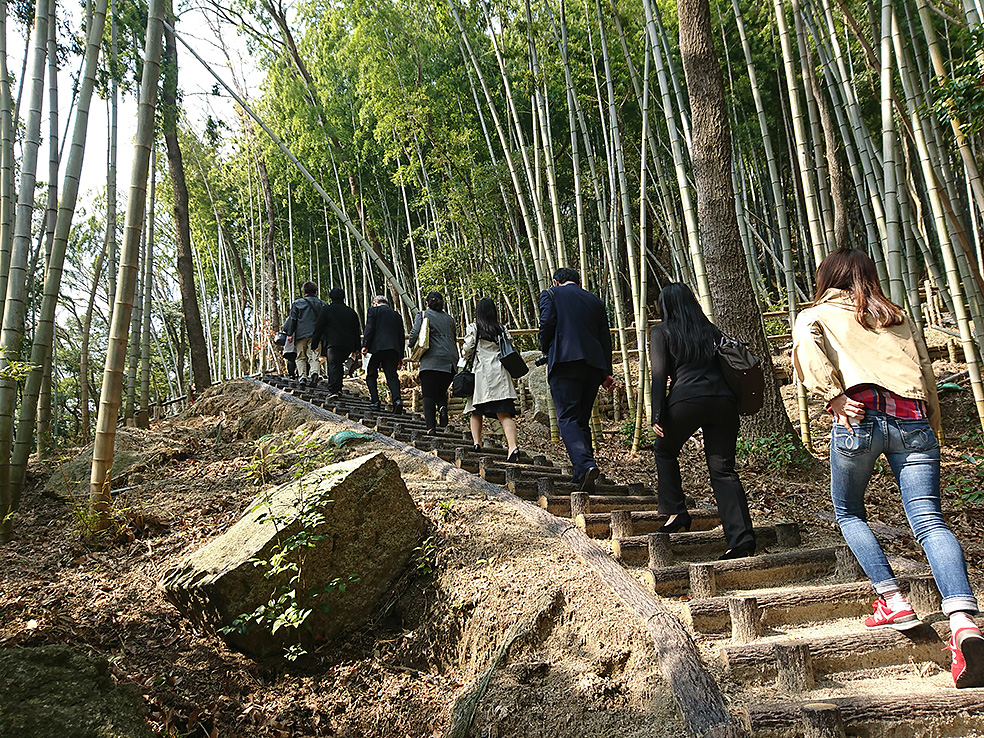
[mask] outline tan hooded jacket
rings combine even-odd
[[[908,318],[900,325],[870,330],[859,325],[854,314],[855,306],[852,293],[845,290],[830,289],[811,307],[798,316],[793,332],[793,363],[797,376],[807,389],[827,402],[856,385],[875,384],[901,396],[927,402],[929,424],[939,435],[940,427],[940,412],[935,380],[927,349],[921,338],[912,329]]]

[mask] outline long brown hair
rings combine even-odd
[[[840,289],[849,291],[853,294],[855,305],[855,318],[860,325],[867,329],[882,328],[903,323],[905,319],[904,311],[883,295],[874,262],[860,250],[849,248],[841,248],[828,255],[821,263],[817,271],[815,301],[819,299],[828,289]]]

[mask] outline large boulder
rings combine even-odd
[[[521,381],[525,382],[533,399],[532,418],[545,425],[549,425],[550,409],[552,402],[549,386],[547,380],[547,368],[545,364],[541,366],[535,366],[534,361],[541,356],[539,351],[523,352],[523,357],[529,367],[529,372]]]
[[[165,597],[198,626],[222,634],[230,645],[259,658],[296,645],[306,649],[333,640],[371,617],[380,601],[404,571],[426,528],[426,521],[409,494],[396,463],[379,452],[319,469],[257,497],[243,516],[229,531],[189,556],[162,579]],[[287,621],[311,610],[300,628],[277,626],[278,619]]]
[[[104,659],[92,657],[66,645],[50,645],[30,648],[11,648],[0,650],[0,738],[151,738],[153,733],[141,715],[139,696],[131,689],[115,685],[110,678],[108,662]]]

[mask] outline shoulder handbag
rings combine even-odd
[[[737,397],[739,414],[744,416],[753,415],[764,406],[764,375],[760,360],[749,350],[747,345],[723,333],[716,349],[725,381]]]
[[[464,368],[453,377],[451,387],[451,392],[453,396],[461,398],[471,397],[474,393],[475,387],[475,375],[471,369],[477,348],[477,337],[476,344]]]
[[[425,315],[422,320],[417,340],[411,351],[410,360],[419,362],[423,355],[429,348],[429,318]]]
[[[499,336],[499,360],[513,379],[517,379],[524,376],[529,372],[529,368],[519,352],[516,351],[508,337],[507,332],[503,329]]]

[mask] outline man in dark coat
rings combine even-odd
[[[307,382],[310,374],[310,381],[314,384],[318,382],[319,356],[313,349],[311,338],[314,334],[316,324],[326,304],[318,298],[318,285],[311,280],[302,285],[303,296],[292,304],[286,320],[282,328],[283,332],[289,336],[293,336],[297,355],[296,360],[297,369],[302,382]]]
[[[335,287],[329,291],[330,302],[323,311],[315,327],[313,344],[325,358],[329,393],[336,394],[341,393],[343,381],[343,362],[349,355],[359,350],[361,343],[361,328],[359,316],[353,309],[345,304],[345,294],[343,288]]]
[[[389,305],[386,296],[379,295],[373,298],[373,306],[367,311],[362,353],[370,355],[366,369],[366,379],[372,408],[379,410],[380,404],[378,393],[378,373],[381,366],[392,397],[394,413],[403,413],[403,408],[397,371],[403,360],[405,348],[405,331],[402,318]]]
[[[591,490],[600,473],[594,457],[590,427],[592,408],[600,386],[612,387],[612,350],[610,329],[605,306],[599,298],[581,288],[578,272],[569,268],[560,268],[553,275],[553,288],[541,292],[539,299],[540,326],[539,335],[541,351],[548,356],[548,380],[556,411],[559,431],[574,469],[574,482],[583,490]]]

